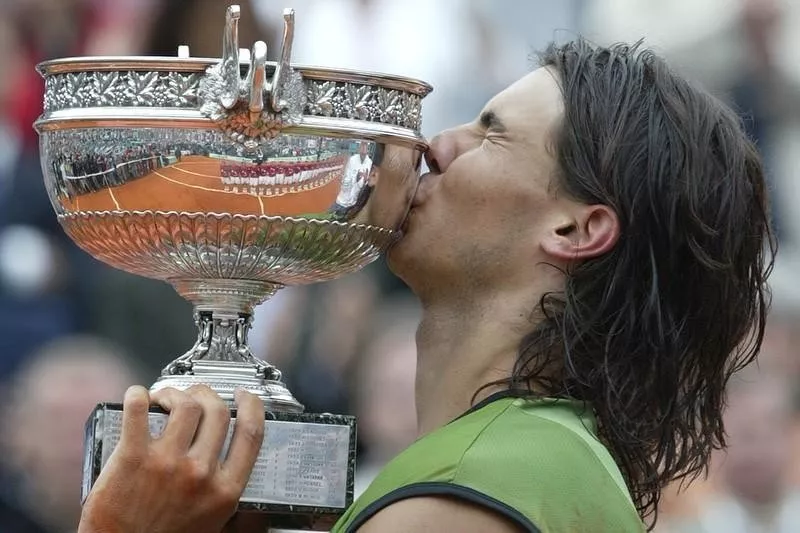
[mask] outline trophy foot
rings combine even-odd
[[[267,411],[289,413],[304,413],[304,406],[297,401],[283,382],[276,380],[271,380],[261,377],[259,370],[255,365],[246,363],[211,361],[193,361],[191,365],[186,371],[173,374],[166,373],[167,368],[150,388],[151,393],[164,388],[173,388],[184,391],[194,385],[206,385],[216,393],[233,409],[235,403],[234,394],[236,389],[243,389],[259,397],[263,401]]]
[[[162,375],[150,389],[154,391],[169,387],[181,390],[200,384],[208,386],[233,408],[235,390],[241,388],[258,396],[264,403],[267,410],[272,412],[303,413],[304,407],[294,397],[283,382],[281,372],[275,367],[253,355],[247,343],[247,335],[251,326],[253,307],[275,293],[281,286],[273,284],[243,280],[173,280],[172,284],[182,296],[194,304],[198,335],[195,345],[185,354],[173,361],[162,370]]]

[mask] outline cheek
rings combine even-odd
[[[450,216],[457,216],[459,222],[473,226],[491,228],[506,225],[509,229],[514,226],[529,227],[536,220],[536,216],[546,205],[546,197],[537,188],[535,182],[518,168],[509,168],[507,158],[492,157],[475,149],[474,153],[466,154],[453,164],[451,171],[442,177],[436,199],[441,200]]]

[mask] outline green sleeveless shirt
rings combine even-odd
[[[619,470],[608,451],[596,438],[597,426],[593,413],[578,402],[563,400],[531,400],[513,397],[508,393],[499,393],[482,402],[458,419],[418,440],[388,464],[333,528],[331,533],[353,533],[380,510],[399,500],[422,496],[444,496],[455,497],[499,512],[529,533],[639,533],[645,531]]]

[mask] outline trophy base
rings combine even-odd
[[[268,514],[270,528],[327,531],[353,502],[356,447],[356,425],[354,417],[345,415],[267,412],[265,435],[261,450],[249,482],[239,503],[238,512],[255,512]],[[86,432],[82,495],[84,501],[119,440],[122,420],[122,404],[105,403],[97,406],[87,421]],[[165,427],[168,416],[164,410],[153,406],[150,413],[150,432],[156,438]],[[227,448],[233,428],[233,420],[222,456],[227,455]],[[232,409],[232,420],[237,413]]]
[[[179,390],[186,390],[195,385],[205,385],[214,391],[231,408],[235,408],[235,389],[242,389],[255,395],[264,403],[266,410],[280,412],[300,413],[304,412],[304,406],[297,401],[283,382],[276,379],[266,379],[259,374],[259,368],[251,363],[228,361],[192,361],[191,374],[162,375],[150,389],[151,393],[166,388],[173,388]]]

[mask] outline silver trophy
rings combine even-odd
[[[284,11],[285,31],[278,61],[270,62],[264,41],[240,50],[237,31],[239,7],[227,7],[221,59],[192,58],[187,47],[181,47],[176,57],[88,57],[49,61],[38,66],[46,82],[44,112],[36,124],[47,191],[63,228],[79,246],[99,260],[130,273],[166,281],[193,305],[199,335],[193,347],[167,365],[152,389],[207,384],[233,406],[233,391],[240,387],[258,395],[267,407],[267,432],[258,462],[240,504],[240,510],[270,512],[273,527],[325,529],[352,503],[356,434],[353,416],[307,413],[286,387],[278,369],[251,354],[247,339],[254,308],[283,287],[331,280],[365,267],[397,239],[418,182],[420,161],[426,145],[420,133],[422,99],[432,90],[426,83],[395,76],[292,65],[294,11]],[[120,437],[121,405],[100,404],[87,422],[84,498]],[[167,418],[163,412],[153,408],[150,431],[157,435]]]

